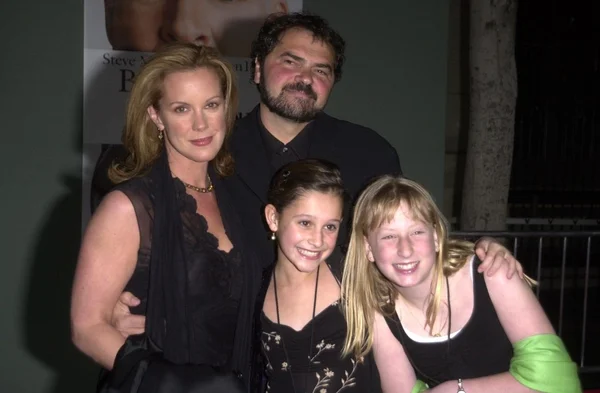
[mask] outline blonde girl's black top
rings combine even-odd
[[[511,344],[499,320],[489,295],[483,275],[476,271],[480,261],[475,258],[471,266],[471,275],[473,279],[474,305],[472,314],[466,325],[457,333],[451,335],[451,339],[433,342],[419,342],[411,339],[403,327],[396,312],[390,317],[386,317],[386,321],[393,334],[401,343],[417,374],[417,378],[425,382],[432,387],[449,380],[474,378],[492,375],[508,371],[513,352]],[[450,304],[452,308],[452,298]]]

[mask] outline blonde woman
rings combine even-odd
[[[504,274],[482,275],[476,271],[480,262],[474,255],[472,244],[448,239],[448,224],[427,191],[418,184],[405,178],[385,176],[373,182],[360,196],[355,207],[351,238],[343,278],[342,297],[348,328],[343,354],[363,355],[373,349],[384,392],[464,392],[469,393],[488,392],[581,392],[576,366],[572,361],[530,288],[531,280],[515,276],[509,279]]]
[[[130,97],[123,141],[130,155],[124,165],[111,168],[109,176],[118,186],[106,196],[88,224],[81,247],[72,295],[71,318],[74,344],[107,370],[99,386],[102,392],[140,392],[242,392],[251,382],[253,308],[260,280],[260,271],[244,241],[244,234],[231,205],[231,198],[221,186],[221,179],[233,173],[233,161],[223,146],[232,129],[236,111],[236,86],[230,66],[212,49],[188,44],[173,44],[160,49],[137,75]],[[131,336],[127,339],[111,325],[110,316],[122,290],[132,291],[142,302],[131,312],[145,316],[145,334]]]

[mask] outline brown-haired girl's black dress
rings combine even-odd
[[[347,331],[347,326],[338,301],[336,301],[313,318],[302,330],[298,331],[269,319],[264,313],[261,314],[262,328],[262,350],[265,364],[268,393],[381,393],[379,376],[372,353],[362,359],[356,359],[351,356],[342,358],[341,354]],[[328,263],[329,269],[340,283],[342,274],[340,266],[334,263]],[[264,278],[262,294],[266,293],[270,279],[270,276]]]

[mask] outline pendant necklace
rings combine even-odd
[[[445,319],[443,323],[439,328],[438,332],[436,333],[433,332],[433,326],[431,326],[429,333],[428,333],[430,337],[438,338],[441,337],[441,334],[444,329],[447,325],[448,321],[449,323],[450,313],[446,319]],[[420,324],[420,320],[414,315],[409,306],[403,298],[403,303],[405,304],[406,308],[406,309],[415,321]],[[450,295],[449,290],[449,284],[447,276],[445,280],[446,282],[447,296],[448,302],[449,304],[449,299]],[[450,332],[448,332],[448,337],[450,336]],[[448,307],[449,309],[449,305],[448,303]]]
[[[449,362],[451,354],[451,333],[452,329],[451,324],[452,310],[451,306],[450,297],[449,281],[447,275],[445,278],[446,284],[446,288],[448,308],[447,333],[446,362],[450,368]],[[415,371],[421,374],[426,378],[430,380],[435,384],[439,384],[443,382],[429,376],[425,373],[420,370],[417,365],[413,362],[412,358],[408,352],[406,354],[409,362],[412,366]],[[394,321],[399,331],[403,331],[404,329],[399,318]],[[406,344],[403,339],[401,334],[399,340],[401,345],[406,348]]]
[[[306,385],[307,377],[309,374],[314,335],[314,321],[316,313],[317,296],[318,288],[320,266],[319,264],[317,271],[314,294],[313,307],[311,323],[311,329],[310,344],[309,348],[307,370],[304,377],[304,388],[306,391]],[[283,335],[281,335],[282,346],[284,351],[285,356],[288,365],[287,370],[289,373],[294,393],[298,393],[296,388],[290,360]],[[276,308],[277,324],[281,327],[280,318],[277,285],[275,270],[273,268],[273,275],[274,295]]]

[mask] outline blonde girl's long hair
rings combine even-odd
[[[373,343],[373,333],[374,313],[378,312],[388,316],[395,312],[395,300],[399,294],[395,286],[379,272],[375,264],[367,259],[366,240],[369,234],[383,224],[392,220],[398,208],[402,203],[415,219],[431,225],[437,236],[439,247],[431,287],[431,295],[426,311],[426,327],[431,328],[434,324],[441,301],[444,277],[449,276],[462,268],[473,252],[473,244],[466,241],[448,239],[448,224],[429,193],[419,184],[406,178],[387,175],[374,180],[360,195],[354,209],[350,242],[346,257],[342,283],[342,303],[348,330],[343,350],[343,355],[352,355],[359,358],[369,353]]]
[[[219,54],[215,49],[207,47],[201,47],[188,43],[173,43],[165,46],[155,53],[152,57],[140,70],[136,76],[128,101],[126,113],[126,123],[121,140],[128,152],[125,162],[121,164],[114,163],[109,170],[109,178],[116,184],[147,173],[154,162],[159,156],[164,146],[156,127],[146,110],[151,106],[157,109],[163,94],[163,82],[166,76],[175,72],[190,71],[202,68],[213,70],[219,79],[226,106],[226,129],[225,140],[221,149],[212,162],[217,173],[222,176],[229,176],[233,171],[233,159],[226,146],[234,125],[237,109],[238,94],[236,81],[231,67]]]

